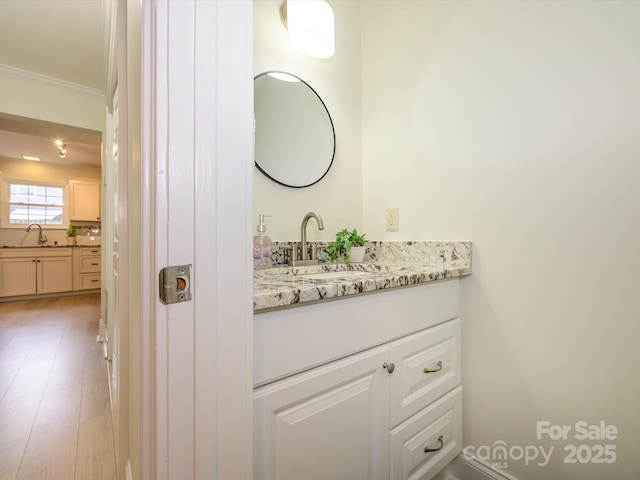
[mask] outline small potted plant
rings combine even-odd
[[[69,225],[66,231],[67,235],[67,244],[70,245],[75,245],[76,241],[75,237],[76,233],[76,227],[72,225]]]
[[[365,239],[365,234],[359,234],[355,228],[351,231],[344,229],[336,233],[336,238],[334,242],[327,246],[327,251],[332,262],[340,258],[341,256],[345,264],[352,263],[362,263],[364,259],[365,249],[364,245]]]

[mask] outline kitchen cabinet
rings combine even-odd
[[[458,280],[450,281],[301,307],[263,313],[254,315],[254,473],[256,479],[269,480],[317,479],[430,480],[462,450],[462,394],[460,364],[460,321],[458,311]]]
[[[49,249],[36,248],[32,249],[28,248],[4,251],[0,251],[0,297],[7,297],[23,295],[58,293],[72,290],[72,256],[70,248]]]
[[[0,296],[4,297],[9,296],[27,295],[36,293],[36,267],[35,258],[0,258]]]
[[[69,197],[69,216],[71,221],[85,221],[96,222],[100,221],[100,183],[98,180],[72,179],[68,179]]]
[[[101,287],[101,248],[97,247],[76,247],[74,251],[73,288],[75,291],[96,289]]]

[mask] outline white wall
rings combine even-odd
[[[24,75],[12,69],[0,69],[0,92],[6,93],[0,96],[0,112],[7,113],[14,115],[100,131],[104,131],[105,119],[105,100],[103,95],[80,87],[76,88],[70,84],[57,83],[42,77]]]
[[[612,1],[525,2],[507,1],[379,1],[362,3],[363,225],[371,238],[474,241],[474,274],[463,281],[464,444],[477,447],[503,441],[509,446],[555,446],[550,464],[543,467],[510,458],[507,472],[521,480],[640,478],[640,415],[640,383],[638,379],[640,320],[640,187],[640,3]],[[580,420],[613,424],[620,430],[616,440],[586,442],[573,439],[550,441],[536,438],[536,421],[573,425]],[[564,464],[566,444],[615,444],[617,459],[613,464]],[[400,231],[396,234],[383,232],[384,207],[400,206]]]
[[[301,220],[309,210],[318,213],[323,219],[326,230],[318,231],[315,222],[310,222],[307,232],[309,240],[333,240],[335,232],[344,228],[362,228],[362,192],[360,104],[360,58],[359,7],[357,2],[331,1],[335,16],[336,53],[333,58],[325,60],[314,59],[298,52],[288,43],[287,32],[280,19],[279,8],[282,0],[260,0],[254,2],[254,71],[256,75],[269,70],[287,71],[301,78],[314,88],[325,104],[332,118],[336,132],[336,152],[332,168],[320,182],[310,187],[297,189],[275,184],[254,167],[254,213],[256,226],[258,213],[270,214],[274,216],[267,225],[267,231],[272,240],[299,240]]]

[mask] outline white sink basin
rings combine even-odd
[[[299,275],[307,279],[315,279],[319,280],[326,279],[335,279],[340,278],[349,279],[359,277],[367,276],[371,275],[371,272],[353,271],[331,271],[329,272],[325,272],[305,274]]]

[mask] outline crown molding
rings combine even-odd
[[[24,70],[4,64],[0,64],[0,73],[13,77],[22,78],[27,78],[31,80],[73,90],[80,93],[103,97],[105,93],[101,90],[66,81],[64,80]]]

